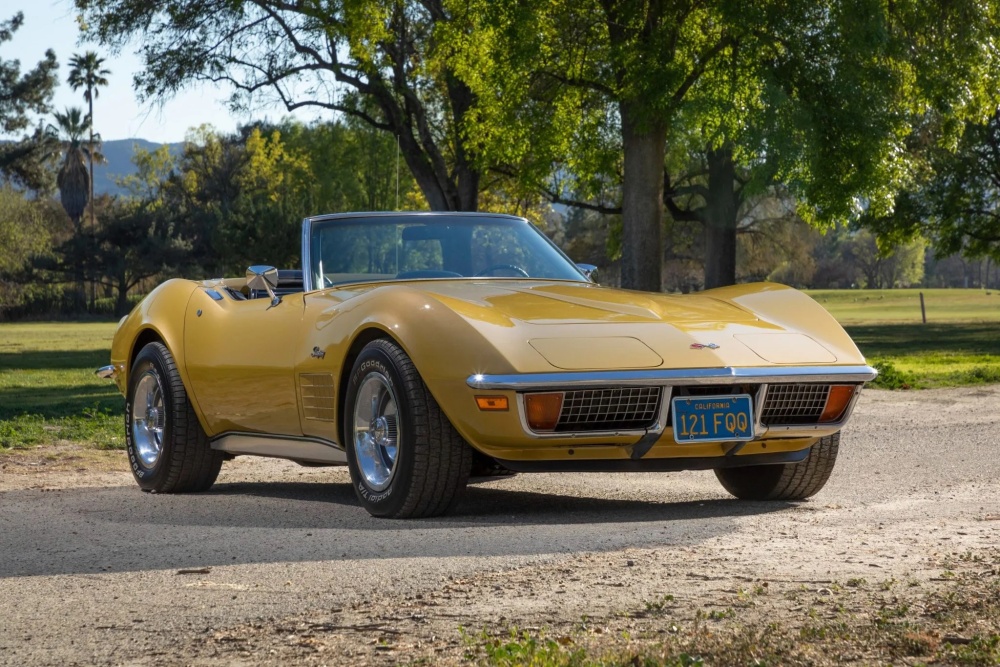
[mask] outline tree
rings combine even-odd
[[[50,255],[65,231],[65,217],[55,202],[46,198],[35,197],[8,184],[2,184],[0,188],[0,248],[4,248],[0,255],[0,319],[4,319],[38,306],[47,311],[53,303],[59,303],[61,296],[60,290],[34,272],[35,264],[42,262],[42,258]]]
[[[183,261],[186,251],[168,212],[155,200],[127,198],[111,198],[101,217],[101,224],[94,232],[94,260],[100,282],[116,294],[115,316],[127,315],[129,308],[128,293],[144,280],[171,270]]]
[[[918,237],[905,244],[889,249],[880,249],[874,236],[869,230],[861,230],[853,235],[846,250],[846,260],[854,265],[863,278],[866,287],[870,289],[884,289],[898,287],[908,287],[921,281],[924,275],[926,243],[923,239]]]
[[[155,4],[139,0],[75,0],[88,26],[87,34],[114,49],[124,48],[134,38],[140,38],[144,68],[136,77],[137,88],[144,98],[163,98],[195,80],[229,84],[233,90],[232,105],[246,108],[262,96],[282,103],[287,110],[310,107],[345,113],[397,138],[401,155],[431,208],[435,210],[477,210],[482,171],[475,159],[477,142],[466,133],[466,118],[477,102],[468,85],[456,75],[448,52],[438,48],[440,32],[450,28],[462,32],[469,11],[463,4],[440,0],[363,0],[352,2],[310,0],[292,3],[281,0],[172,0]]]
[[[301,151],[289,150],[282,140],[280,131],[274,130],[267,135],[255,128],[248,135],[241,148],[243,155],[242,168],[235,174],[238,194],[233,207],[217,229],[217,242],[230,270],[244,271],[248,265],[265,263],[281,267],[296,266],[301,250],[300,221],[312,213],[309,198],[310,175],[308,158]]]
[[[102,67],[105,60],[92,51],[88,51],[83,54],[76,54],[71,57],[70,62],[71,69],[67,81],[74,91],[83,88],[84,92],[84,98],[88,105],[88,112],[87,117],[89,128],[88,154],[90,194],[90,201],[94,201],[94,185],[93,166],[95,145],[94,140],[93,100],[99,96],[99,88],[108,85],[107,75],[111,74],[110,70]],[[91,226],[96,227],[93,208],[91,206]]]
[[[90,129],[90,121],[78,107],[70,107],[61,112],[54,112],[55,124],[47,127],[47,134],[56,140],[63,157],[57,177],[57,184],[62,205],[78,233],[81,228],[81,219],[90,197],[90,179],[86,164],[92,150],[84,138]]]
[[[566,203],[567,190],[591,198],[611,182],[618,197],[609,207],[602,202],[590,206],[594,211],[622,214],[622,286],[657,291],[661,288],[664,160],[669,129],[690,90],[721,53],[733,45],[733,21],[711,3],[695,4],[625,0],[585,0],[581,2],[526,2],[515,7],[483,0],[477,4],[475,37],[459,43],[465,67],[459,72],[470,84],[479,101],[471,129],[483,144],[479,155],[539,184],[550,180],[554,163],[557,183],[546,188],[555,203]]]
[[[864,210],[890,211],[894,193],[912,177],[912,157],[905,149],[912,114],[933,110],[953,120],[980,116],[997,87],[998,69],[990,54],[998,36],[997,4],[964,0],[952,3],[862,1],[728,3],[720,2],[671,3],[640,0],[592,0],[588,2],[525,2],[512,11],[505,3],[483,2],[482,41],[472,41],[469,79],[479,102],[475,116],[486,120],[474,130],[487,139],[479,154],[512,166],[557,164],[556,173],[574,173],[571,191],[585,195],[583,202],[567,200],[565,187],[546,187],[555,200],[622,215],[623,285],[655,289],[659,282],[660,194],[678,219],[700,221],[706,228],[705,251],[710,286],[734,281],[736,220],[743,201],[781,183],[797,197],[804,217],[819,225],[854,217]],[[619,141],[607,141],[610,131],[571,125],[567,106],[617,132]],[[664,174],[662,156],[686,155],[679,172]],[[692,156],[705,167],[682,182]],[[591,157],[605,151],[620,152],[622,159]],[[498,118],[509,128],[507,132],[489,131]],[[610,201],[598,197],[598,190],[615,195]],[[695,206],[681,208],[678,197]],[[594,165],[604,171],[586,173]],[[538,168],[526,172],[537,179]],[[475,55],[488,48],[489,57]]]
[[[49,245],[49,232],[44,223],[42,210],[20,192],[9,185],[0,185],[0,247],[4,248],[4,252],[0,254],[0,274],[11,274],[21,269],[27,260],[33,255],[42,253]]]
[[[939,253],[943,255],[959,252],[968,257],[989,257],[1000,263],[1000,108],[984,123],[967,123],[955,152],[936,149],[931,160],[930,172],[924,187],[899,199],[900,216],[892,221],[895,227],[901,227],[911,233],[922,233],[932,238]]]
[[[52,93],[57,82],[55,73],[58,67],[54,51],[46,50],[45,58],[32,69],[22,74],[18,60],[0,60],[0,134],[11,135],[23,132],[31,125],[33,114],[45,114],[49,112]],[[36,137],[24,136],[19,140],[0,142],[0,176],[34,190],[45,190],[52,183],[44,166],[44,150],[39,143],[42,133],[36,133]],[[23,14],[19,12],[9,20],[0,23],[0,47],[11,40],[23,23]]]
[[[73,224],[74,237],[71,242],[78,306],[84,304],[84,283],[85,245],[82,233],[81,219],[89,200],[90,180],[86,165],[86,161],[92,149],[84,139],[89,129],[89,118],[84,117],[81,110],[76,107],[71,107],[62,112],[54,112],[55,125],[49,125],[46,131],[50,143],[62,151],[63,159],[56,178],[60,196],[60,202]]]

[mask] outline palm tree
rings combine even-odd
[[[86,162],[93,157],[92,144],[85,139],[88,133],[93,137],[90,121],[78,107],[71,107],[62,112],[54,112],[56,123],[48,125],[47,134],[63,157],[62,163],[57,176],[57,185],[59,190],[61,203],[67,214],[73,222],[75,233],[80,234],[82,216],[90,199],[91,181]]]
[[[74,54],[70,59],[69,63],[71,67],[67,81],[74,91],[84,88],[84,100],[88,103],[89,145],[90,150],[89,163],[89,201],[94,202],[94,184],[93,169],[94,149],[93,114],[93,100],[99,96],[99,87],[109,85],[106,75],[110,75],[111,71],[102,67],[105,60],[92,51],[88,51],[82,54]],[[95,228],[94,211],[91,205],[91,225]]]
[[[82,305],[85,298],[84,285],[84,267],[82,227],[81,220],[90,198],[91,182],[87,167],[87,160],[94,158],[92,130],[89,117],[85,117],[79,107],[73,107],[54,113],[55,123],[47,126],[45,133],[45,143],[50,147],[50,156],[58,152],[63,156],[62,163],[57,175],[57,182],[61,204],[74,225],[74,275],[78,305]],[[90,143],[86,138],[89,132],[91,137]]]

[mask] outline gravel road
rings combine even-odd
[[[728,498],[711,473],[580,475],[524,475],[472,485],[456,514],[442,519],[411,521],[374,520],[357,506],[344,469],[306,469],[281,461],[241,459],[227,464],[212,492],[198,496],[157,496],[140,493],[127,473],[69,469],[22,471],[22,464],[8,462],[0,473],[0,665],[168,664],[284,664],[288,662],[397,664],[427,654],[447,661],[460,659],[458,627],[542,626],[634,608],[668,591],[695,608],[739,580],[801,581],[930,576],[936,554],[989,548],[1000,542],[1000,386],[904,393],[866,391],[844,436],[835,475],[821,494],[805,503],[747,503]]]

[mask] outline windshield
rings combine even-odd
[[[345,218],[314,222],[311,230],[309,258],[314,287],[318,287],[357,282],[415,279],[485,277],[506,278],[534,278],[584,281],[584,276],[540,231],[522,218],[458,215],[451,216],[383,216]]]

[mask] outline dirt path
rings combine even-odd
[[[494,636],[514,627],[559,651],[701,651],[723,664],[777,655],[779,664],[916,664],[931,659],[990,665],[992,649],[978,638],[1000,636],[1000,457],[1000,386],[912,393],[866,392],[843,442],[835,477],[820,495],[805,504],[740,503],[727,499],[711,473],[656,475],[529,475],[473,486],[456,516],[434,521],[400,522],[371,520],[352,501],[344,471],[310,470],[277,461],[239,460],[225,468],[216,492],[203,497],[160,497],[138,494],[115,458],[76,452],[77,460],[41,450],[0,458],[0,664],[358,664],[457,663],[498,651]]]

